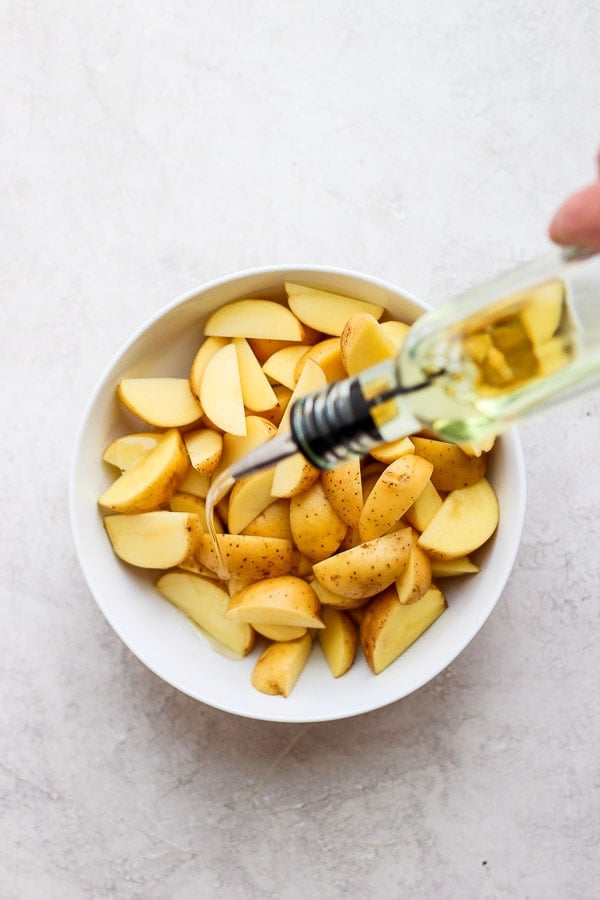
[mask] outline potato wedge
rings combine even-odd
[[[254,668],[251,678],[251,683],[256,690],[269,695],[281,695],[287,698],[290,694],[300,675],[313,649],[313,640],[308,633],[294,641],[272,643],[259,657]]]
[[[206,475],[202,475],[191,467],[179,487],[179,491],[186,493],[193,494],[204,499],[206,498],[210,485],[210,477]]]
[[[342,362],[348,375],[353,376],[374,365],[385,360],[394,358],[397,352],[394,343],[372,314],[365,312],[356,312],[347,321],[342,332],[340,341]]]
[[[310,348],[303,344],[295,344],[283,348],[277,351],[264,362],[262,369],[263,373],[274,381],[287,387],[292,390],[295,388],[300,372],[296,373],[297,364],[300,359],[305,357]]]
[[[118,468],[122,471],[125,471],[141,459],[144,454],[155,447],[161,438],[161,434],[157,432],[143,432],[123,435],[110,443],[106,448],[102,457],[103,461]]]
[[[271,422],[275,427],[279,426],[287,408],[292,392],[291,390],[283,385],[275,384],[273,388],[276,398],[276,403],[271,409],[262,411],[261,416]]]
[[[467,555],[485,543],[495,531],[499,520],[498,502],[494,490],[486,479],[480,479],[476,484],[453,491],[445,498],[440,509],[420,536],[418,543],[430,556],[440,559],[450,559]]]
[[[300,452],[279,462],[275,467],[272,489],[273,498],[291,498],[309,489],[319,479],[320,471],[310,463],[306,459]]]
[[[379,674],[400,656],[443,613],[447,605],[443,593],[433,585],[418,602],[406,606],[399,602],[395,589],[388,589],[370,602],[366,608],[360,626],[360,637],[363,651],[368,665],[375,674]]]
[[[346,379],[346,371],[342,362],[340,341],[340,337],[332,337],[321,341],[308,349],[302,357],[297,362],[295,374],[296,380],[298,379],[302,368],[306,359],[311,358],[318,364],[325,374],[328,383],[340,380]]]
[[[369,312],[377,319],[381,318],[384,311],[383,307],[371,303],[322,290],[308,287],[287,281],[285,285],[288,298],[289,307],[299,320],[317,330],[329,335],[340,336],[349,317],[356,312]]]
[[[193,513],[175,512],[162,510],[126,515],[109,515],[104,518],[104,525],[115,554],[124,561],[139,568],[164,569],[176,566],[194,554],[201,531],[201,524],[198,516]]]
[[[212,638],[237,655],[245,656],[252,650],[255,640],[253,629],[245,623],[230,621],[224,616],[229,597],[224,588],[209,579],[187,572],[172,572],[164,575],[157,581],[156,587],[159,593],[186,615],[193,623]]]
[[[485,476],[487,464],[487,456],[483,454],[479,456],[468,456],[455,444],[443,441],[415,436],[411,438],[414,445],[416,454],[430,462],[433,466],[431,477],[431,482],[438,491],[449,491],[468,486],[475,483]]]
[[[431,559],[432,577],[436,578],[441,577],[453,577],[465,574],[474,574],[480,571],[479,566],[472,561],[468,556],[464,556],[446,560]]]
[[[415,452],[415,447],[412,441],[409,437],[404,437],[398,440],[385,443],[374,448],[370,451],[370,455],[378,461],[388,465],[392,462],[401,457]]]
[[[163,438],[153,449],[148,451],[140,460],[121,474],[102,494],[98,500],[99,505],[114,512],[131,513],[155,510],[168,501],[184,479],[190,467],[188,455],[178,430],[172,429],[164,434]]]
[[[353,598],[345,597],[332,591],[319,582],[315,576],[309,578],[309,582],[317,595],[322,607],[326,606],[341,610],[349,610],[364,606],[368,598]]]
[[[324,628],[320,615],[320,605],[317,595],[309,584],[303,579],[289,575],[267,578],[261,581],[251,584],[230,598],[226,613],[228,619],[260,625],[282,625],[309,628]]]
[[[363,540],[371,540],[393,530],[406,511],[412,506],[428,482],[434,465],[416,454],[409,454],[398,459],[387,466],[373,487],[365,501],[359,524],[360,533]]]
[[[332,555],[337,549],[347,530],[347,525],[337,514],[327,497],[321,481],[317,480],[312,486],[301,494],[292,497],[290,503],[290,524],[295,545],[306,557],[313,561],[320,561]]]
[[[323,653],[334,678],[340,677],[350,669],[354,661],[358,644],[358,629],[356,624],[345,612],[329,607],[324,607],[321,611],[321,615],[325,628],[318,632],[318,639]]]
[[[413,542],[406,566],[395,582],[399,603],[408,605],[419,601],[430,588],[432,579],[432,565],[429,557],[416,541],[418,536],[416,531],[413,535]]]
[[[257,358],[248,342],[245,338],[235,337],[232,342],[236,351],[244,405],[249,410],[258,412],[271,409],[277,404],[277,397]]]
[[[171,498],[169,502],[169,509],[174,512],[188,512],[198,514],[200,531],[204,532],[208,531],[206,519],[205,504],[205,499],[188,492],[177,491]],[[214,527],[217,532],[223,533],[225,529],[221,520],[216,510],[213,515]]]
[[[289,515],[290,500],[281,498],[272,502],[255,517],[240,533],[250,535],[280,538],[293,541]]]
[[[229,303],[215,310],[209,317],[204,328],[205,334],[209,336],[255,338],[277,340],[302,341],[305,333],[302,324],[290,309],[277,302],[263,299],[244,299]]]
[[[317,563],[313,567],[314,574],[320,583],[334,593],[354,599],[364,599],[373,596],[395,581],[400,574],[407,562],[412,542],[410,528],[386,535],[364,543]]]
[[[254,581],[276,575],[284,575],[289,572],[293,559],[293,547],[292,542],[280,539],[255,536],[222,534],[216,539],[227,571],[221,574],[219,563],[209,535],[201,534],[195,554],[200,563],[223,578],[234,576]]]
[[[217,427],[232,435],[244,436],[246,432],[246,418],[238,359],[235,346],[231,343],[218,350],[207,362],[200,385],[200,402],[206,415]]]
[[[190,388],[197,402],[200,403],[200,389],[204,371],[208,362],[216,352],[226,346],[229,342],[227,338],[217,337],[208,337],[205,338],[195,356],[190,369],[189,378]]]
[[[395,347],[396,353],[401,349],[408,334],[411,326],[403,322],[392,320],[381,322],[381,326],[393,343]]]
[[[275,625],[255,624],[250,627],[252,627],[256,633],[273,641],[288,641],[295,640],[304,636],[307,632],[306,628],[298,626]]]
[[[231,534],[239,534],[262,512],[274,501],[271,492],[273,480],[273,470],[269,469],[255,473],[237,482],[230,493],[228,511],[228,529]]]
[[[337,514],[347,525],[358,526],[363,507],[362,479],[360,461],[355,459],[337,466],[333,469],[323,472],[321,476],[322,485],[328,500]]]
[[[136,416],[149,424],[162,428],[181,427],[197,422],[202,415],[203,411],[192,394],[188,379],[167,377],[163,378],[123,378],[117,386],[117,395],[125,407]]]
[[[223,437],[220,433],[213,430],[204,428],[195,430],[187,433],[183,436],[184,441],[192,466],[202,475],[211,475],[218,464],[222,454],[223,446]]]
[[[442,498],[438,492],[429,481],[424,488],[411,507],[404,513],[404,517],[409,524],[418,531],[422,532],[442,506]]]

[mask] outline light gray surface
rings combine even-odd
[[[522,550],[503,599],[479,636],[441,677],[402,703],[355,720],[306,727],[266,725],[226,716],[178,694],[143,668],[105,624],[83,580],[71,542],[65,490],[73,438],[85,401],[104,366],[136,326],[176,295],[221,274],[260,264],[299,262],[346,266],[391,280],[435,304],[447,294],[544,249],[547,219],[566,193],[594,177],[600,81],[598,4],[579,0],[434,3],[339,0],[106,3],[68,0],[7,1],[0,10],[2,234],[2,469],[2,703],[0,895],[7,900],[262,898],[373,896],[377,898],[516,898],[581,900],[598,896],[598,722],[598,560],[600,491],[598,393],[522,426],[529,478],[529,503]]]

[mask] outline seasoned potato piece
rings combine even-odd
[[[485,543],[494,532],[497,526],[499,517],[498,503],[494,490],[486,479],[482,479],[475,484],[465,488],[453,491],[445,498],[440,509],[419,538],[419,545],[432,557],[442,559],[450,559],[467,555]]]
[[[358,644],[358,629],[355,623],[346,613],[331,607],[325,607],[320,611],[325,628],[318,633],[318,639],[332,674],[336,678],[346,673],[353,664]]]
[[[131,513],[155,510],[167,501],[182,482],[190,467],[189,458],[179,432],[175,428],[165,433],[161,441],[133,465],[125,471],[103,492],[98,501],[99,505],[114,512]]]
[[[347,526],[337,514],[329,500],[320,481],[316,481],[310,488],[301,494],[290,498],[290,524],[295,545],[305,556],[314,561],[318,561],[326,558],[335,552],[346,532]]]
[[[442,613],[447,605],[443,593],[433,585],[418,602],[406,606],[399,602],[395,589],[388,589],[370,602],[366,608],[360,626],[360,638],[366,661],[374,674],[379,674],[400,656]]]
[[[120,381],[117,388],[117,394],[123,405],[142,420],[152,425],[163,428],[180,427],[192,424],[199,420],[203,411],[192,394],[188,379],[165,377],[167,378],[125,378]]]
[[[123,561],[142,568],[162,569],[176,566],[193,554],[196,548],[202,526],[197,515],[192,513],[164,511],[155,511],[128,515],[110,515],[105,517],[104,524],[114,551]]]
[[[430,462],[414,454],[409,454],[396,460],[387,467],[376,482],[365,501],[359,524],[360,533],[363,540],[370,540],[388,532],[395,528],[399,520],[414,503],[429,480],[433,467]]]
[[[411,438],[415,448],[415,453],[427,460],[433,465],[433,471],[431,475],[431,482],[438,491],[450,491],[471,485],[483,478],[486,472],[487,458],[484,454],[477,456],[467,456],[457,445],[448,442],[415,436]]]
[[[196,625],[231,651],[241,656],[247,655],[254,646],[255,636],[251,627],[244,623],[229,621],[225,616],[225,611],[229,598],[227,592],[213,581],[194,574],[183,572],[172,572],[164,575],[158,580],[156,587],[163,596],[179,609]]]
[[[312,651],[313,641],[308,633],[302,637],[293,641],[273,643],[265,649],[258,659],[252,674],[251,682],[256,690],[269,695],[280,695],[288,697],[297,681]]]
[[[320,603],[315,592],[305,580],[291,575],[267,578],[261,581],[251,584],[229,599],[226,615],[230,619],[260,625],[282,625],[309,628],[324,628],[320,616]]]
[[[406,564],[411,549],[411,529],[405,529],[369,541],[317,563],[313,567],[314,574],[321,584],[333,592],[351,598],[358,599],[371,597],[395,581]]]
[[[360,461],[352,460],[322,473],[321,480],[326,496],[339,517],[349,526],[358,526],[363,507],[362,479]]]
[[[290,541],[256,536],[222,534],[218,536],[217,541],[226,569],[223,577],[234,576],[254,581],[274,575],[285,575],[291,568],[293,557],[293,547]],[[220,574],[218,561],[209,534],[202,534],[199,539],[196,555],[200,563],[216,573]]]

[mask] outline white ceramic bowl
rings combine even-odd
[[[412,321],[424,310],[424,304],[386,282],[355,273],[320,267],[274,267],[243,272],[217,280],[178,299],[149,319],[130,339],[105,370],[85,410],[75,447],[70,484],[71,520],[77,552],[87,583],[106,619],[130,650],[153,672],[183,692],[220,710],[260,720],[291,722],[335,720],[383,707],[413,692],[445,669],[477,634],[500,597],[514,563],[520,540],[525,508],[525,473],[520,442],[515,429],[497,441],[488,475],[497,493],[501,510],[499,526],[492,540],[476,556],[482,570],[478,575],[444,580],[448,609],[421,638],[381,675],[373,676],[359,653],[351,671],[339,679],[332,678],[318,645],[289,698],[266,696],[256,691],[249,682],[257,651],[240,662],[220,656],[194,627],[152,588],[157,574],[131,569],[116,558],[106,537],[96,500],[113,477],[100,459],[104,448],[114,437],[137,428],[116,400],[115,387],[123,376],[186,375],[202,336],[203,321],[214,308],[239,297],[282,297],[284,280],[292,280],[383,304],[393,316]]]

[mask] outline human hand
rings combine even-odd
[[[549,235],[552,241],[559,244],[579,247],[595,251],[600,251],[600,180],[575,193],[563,203],[555,214],[549,226]],[[599,174],[600,178],[600,152],[597,158]]]

